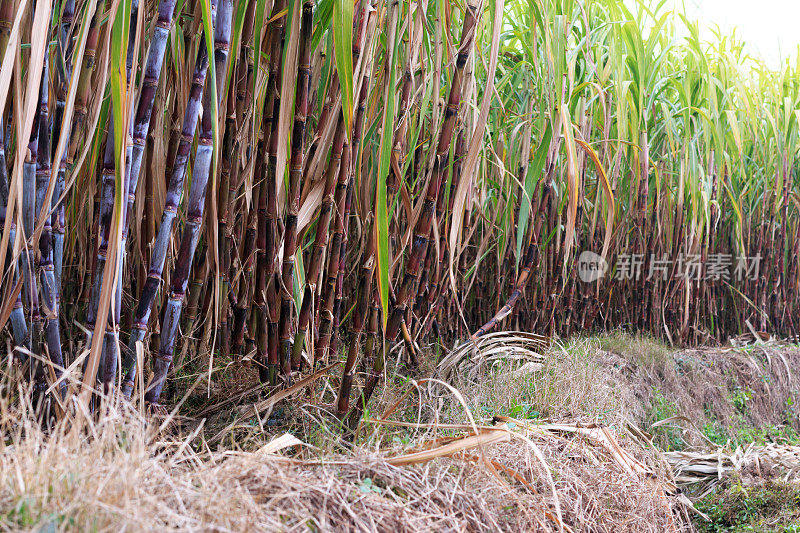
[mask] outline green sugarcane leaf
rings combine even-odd
[[[116,175],[114,208],[116,212],[121,214],[124,194],[123,190],[126,166],[125,159],[128,124],[127,78],[126,65],[130,20],[131,0],[121,0],[113,20],[111,44],[113,63],[111,70],[111,85],[112,107],[114,122],[114,136]],[[115,232],[121,231],[122,217],[117,215]]]
[[[211,116],[213,139],[213,146],[215,147],[212,158],[212,171],[211,169],[212,182],[216,180],[219,154],[218,129],[218,104],[215,63],[214,58],[214,38],[210,0],[201,0],[202,18],[206,46],[209,60],[209,64],[207,72],[207,79],[211,81],[206,84],[211,94],[211,109],[206,111],[211,112]]]
[[[353,78],[352,37],[354,5],[354,0],[335,0],[333,12],[333,36],[336,65],[342,94],[342,110],[348,139],[350,139],[353,110]]]
[[[319,45],[331,22],[333,16],[334,2],[337,0],[320,0],[317,5],[314,11],[314,29],[312,34],[311,47],[315,50]]]
[[[232,37],[230,45],[231,55],[236,51],[240,50],[242,37],[242,32],[244,27],[247,2],[240,2],[237,8],[232,29]],[[228,94],[233,76],[233,72],[237,69],[233,68],[227,68],[225,75],[224,94]],[[229,61],[232,67],[236,64],[236,57],[230,57]]]
[[[379,293],[383,312],[383,325],[385,329],[388,318],[389,272],[390,265],[389,254],[389,240],[388,236],[389,216],[387,201],[387,188],[386,181],[390,170],[392,145],[394,133],[394,120],[396,100],[396,93],[395,89],[396,81],[397,41],[395,37],[394,42],[388,43],[389,61],[387,67],[389,78],[384,97],[384,111],[382,121],[379,155],[379,170],[376,188],[376,225],[377,237],[376,241]]]
[[[293,276],[293,297],[296,308],[298,311],[302,306],[302,302],[304,294],[305,282],[305,269],[303,261],[303,253],[296,253],[295,272],[296,276]]]
[[[521,201],[517,234],[516,241],[516,248],[517,268],[519,265],[523,242],[530,216],[533,200],[532,196],[537,182],[541,179],[545,160],[550,145],[552,134],[552,126],[549,122],[531,165],[529,165],[524,188],[525,196]]]
[[[114,130],[113,135],[117,156],[114,160],[118,163],[117,174],[118,179],[116,184],[118,196],[121,191],[122,183],[120,179],[125,171],[124,155],[120,166],[120,152],[124,154],[124,150],[120,150],[125,145],[125,137],[128,128],[125,119],[127,85],[126,78],[126,60],[130,19],[126,14],[130,12],[130,0],[123,0],[119,4],[113,20],[111,42],[111,55],[113,59],[110,71],[110,77],[112,104],[114,123]]]

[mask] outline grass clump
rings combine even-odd
[[[679,415],[679,408],[669,399],[660,390],[656,389],[653,396],[650,415],[647,420],[651,426],[665,420]],[[662,449],[666,451],[680,450],[686,445],[681,435],[682,431],[681,428],[670,424],[666,424],[653,427],[653,432],[656,438],[655,443]]]
[[[520,362],[505,361],[475,368],[474,361],[466,361],[451,381],[451,385],[463,393],[465,400],[472,411],[487,419],[497,415],[553,421],[570,420],[608,424],[614,424],[620,420],[619,416],[623,411],[621,400],[610,385],[613,368],[608,367],[598,355],[599,347],[596,338],[575,338],[562,342],[557,342],[542,352],[542,365],[531,370]],[[449,402],[440,413],[446,420],[454,420],[463,414],[463,407],[456,402]],[[414,416],[418,413],[415,408],[407,414]]]
[[[631,334],[620,331],[613,331],[597,336],[597,342],[602,350],[622,355],[632,360],[638,364],[650,367],[671,363],[675,350],[662,341],[646,334]]]
[[[740,480],[732,483],[724,489],[711,494],[695,503],[696,508],[708,516],[709,520],[697,519],[697,529],[704,533],[741,533],[746,532],[787,533],[800,531],[800,486],[770,480],[754,486],[744,486]]]

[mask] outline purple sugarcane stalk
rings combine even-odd
[[[108,122],[109,126],[104,153],[101,181],[101,191],[99,211],[98,238],[99,243],[97,251],[95,268],[89,307],[87,314],[87,334],[86,345],[90,347],[95,328],[102,284],[103,273],[107,257],[114,205],[116,173],[113,131],[114,125],[112,116]],[[105,361],[107,354],[106,345],[104,343],[98,368],[97,379],[105,383]],[[114,321],[113,313],[109,313],[109,322]]]
[[[40,274],[42,310],[45,312],[44,321],[45,338],[49,357],[54,366],[55,373],[58,378],[62,373],[64,364],[61,347],[53,261],[51,222],[52,218],[49,213],[45,218],[42,234],[39,243],[41,267]],[[39,105],[39,123],[38,146],[36,178],[36,213],[41,212],[51,177],[50,150],[50,133],[48,117],[49,111],[48,78],[49,64],[47,56],[45,56],[42,79],[42,88]],[[62,382],[60,388],[62,395],[66,392],[66,383]]]
[[[25,241],[23,249],[19,259],[23,280],[22,302],[30,309],[31,317],[29,332],[29,349],[34,350],[38,348],[38,335],[40,328],[40,313],[36,277],[34,273],[34,255],[27,242],[34,232],[36,212],[36,173],[38,154],[38,142],[40,113],[37,113],[34,119],[30,140],[28,146],[28,154],[23,164],[22,178],[22,207],[21,212]],[[32,366],[40,367],[32,362]],[[46,87],[46,83],[41,84]]]
[[[10,316],[14,341],[16,346],[30,349],[30,339],[28,335],[29,332],[25,318],[22,304],[21,293],[17,297]],[[3,127],[2,117],[0,113],[0,227],[4,227],[6,216],[6,212],[8,197],[8,179],[6,161],[4,135],[5,131]],[[10,232],[9,245],[12,247],[16,236],[16,227],[12,220],[10,227]],[[27,360],[27,355],[21,352],[18,359],[23,363]],[[19,275],[19,271],[17,270],[14,277],[14,286],[18,281]],[[0,265],[4,271],[6,266]]]
[[[116,180],[116,149],[113,137],[114,126],[112,114],[109,122],[103,160],[98,238],[99,242],[95,273],[87,318],[88,329],[87,346],[91,343],[96,320],[102,284],[103,273],[108,251],[109,240],[112,232],[111,224],[113,216]],[[109,393],[115,375],[119,356],[119,324],[121,312],[122,288],[122,278],[124,261],[125,241],[127,236],[126,211],[121,212],[122,236],[118,246],[117,274],[114,297],[108,317],[98,369],[97,377],[103,384],[104,392]],[[135,43],[135,37],[138,18],[139,0],[133,0],[131,4],[129,38],[126,61],[126,83],[130,86]],[[122,191],[126,191],[128,186],[128,172],[123,173]]]
[[[113,303],[109,319],[100,361],[100,373],[105,393],[110,392],[116,373],[120,354],[119,329],[121,314],[123,278],[130,211],[126,208],[122,212],[121,224],[122,228],[121,237],[118,244],[117,279]],[[134,59],[139,6],[139,0],[132,0],[131,7],[128,46],[126,61],[126,78],[128,86],[130,86]],[[123,177],[122,190],[127,193],[130,189],[130,168],[132,153],[132,143],[126,141],[126,169]],[[132,136],[133,120],[129,119],[127,140]],[[129,116],[133,116],[133,109],[129,108]]]
[[[298,325],[293,344],[291,361],[293,370],[300,370],[302,363],[301,354],[304,345],[311,313],[311,306],[322,264],[323,253],[328,243],[328,229],[334,202],[334,188],[337,183],[338,174],[342,171],[346,174],[346,167],[340,170],[345,137],[345,125],[343,117],[340,112],[327,170],[326,171],[323,199],[318,220],[310,265],[307,270],[305,289],[298,320]]]
[[[270,85],[272,89],[269,94],[272,102],[266,183],[266,196],[264,200],[265,226],[265,252],[263,256],[263,272],[259,266],[257,270],[261,279],[259,286],[263,287],[265,300],[264,308],[267,316],[266,324],[260,324],[263,328],[257,344],[257,350],[266,357],[266,370],[260,373],[261,382],[268,380],[271,384],[276,385],[279,365],[278,342],[278,278],[275,274],[277,254],[277,221],[278,217],[276,171],[279,139],[277,134],[281,101],[283,61],[283,51],[285,36],[284,17],[279,17],[273,32],[271,45],[272,49],[270,61]],[[273,12],[283,9],[284,4],[283,0],[277,0]]]
[[[322,296],[322,302],[319,313],[319,333],[315,348],[314,362],[317,366],[325,357],[326,351],[331,344],[335,319],[336,302],[341,252],[346,251],[342,246],[346,241],[346,197],[350,189],[352,169],[351,162],[353,150],[357,150],[361,141],[368,88],[368,79],[364,75],[359,95],[356,116],[353,127],[352,145],[344,146],[335,200],[337,208],[337,212],[331,244],[331,251],[326,274],[326,281],[323,287]]]
[[[198,120],[209,61],[204,35],[202,33],[196,59],[193,76],[174,164],[169,178],[164,209],[161,222],[151,256],[148,276],[138,302],[126,356],[122,389],[124,396],[130,397],[137,370],[135,355],[136,342],[143,341],[146,333],[152,306],[158,292],[169,245],[173,225],[183,189],[187,166]],[[212,24],[216,16],[217,0],[211,0]]]
[[[56,312],[60,308],[63,261],[65,214],[64,202],[60,200],[65,188],[65,175],[68,152],[65,148],[59,167],[51,203],[53,211],[51,219],[54,272],[54,287],[56,302]],[[69,43],[74,19],[75,0],[65,0],[59,37],[59,48],[64,62],[63,69],[59,69],[60,73],[60,79],[56,101],[53,132],[60,132],[62,124],[69,80],[72,74],[72,48]]]
[[[292,291],[294,278],[295,256],[297,249],[297,221],[299,209],[303,163],[303,150],[308,109],[310,74],[310,44],[312,29],[313,2],[306,0],[302,7],[297,79],[295,98],[295,114],[291,140],[291,151],[288,194],[286,199],[287,209],[285,219],[284,245],[282,265],[281,301],[279,326],[280,340],[281,371],[287,383],[291,380],[291,323],[294,302]]]
[[[475,35],[480,15],[478,5],[470,0],[467,4],[462,28],[461,41],[458,52],[443,123],[440,129],[433,169],[423,201],[421,212],[415,226],[410,252],[407,257],[404,274],[397,290],[396,302],[390,313],[385,332],[385,338],[392,342],[397,337],[404,319],[407,303],[414,294],[427,248],[440,186],[445,172],[450,145],[458,115],[466,63],[475,42]],[[383,351],[375,358],[375,362],[366,382],[358,405],[355,409],[351,421],[359,419],[376,387],[384,368]]]
[[[200,138],[196,154],[188,202],[187,217],[183,230],[175,268],[171,277],[170,294],[164,312],[164,320],[160,336],[161,344],[158,355],[154,362],[154,374],[145,396],[146,402],[157,403],[173,357],[178,326],[188,283],[190,269],[200,236],[207,187],[211,171],[213,151],[213,128],[211,113],[204,113],[201,128]],[[225,79],[225,73],[229,49],[233,5],[231,0],[222,0],[220,6],[214,29],[215,35],[215,59],[217,88],[221,89]],[[211,109],[210,101],[211,91],[206,91],[207,109]],[[223,92],[218,89],[217,96],[219,104]]]
[[[167,41],[174,15],[176,0],[162,0],[158,7],[158,16],[144,68],[143,77],[143,85],[140,93],[131,125],[133,143],[129,150],[127,161],[127,173],[129,181],[127,192],[126,224],[125,233],[127,238],[127,228],[133,218],[135,198],[149,126],[164,59]],[[141,338],[132,332],[130,341],[123,360],[123,370],[125,377],[121,391],[127,397],[131,396],[136,363],[135,352],[135,342]],[[198,57],[206,47],[201,41]]]
[[[202,121],[202,128],[194,162],[191,187],[189,195],[187,217],[183,230],[175,268],[171,280],[170,294],[166,305],[160,337],[161,345],[153,365],[154,375],[145,394],[145,400],[151,403],[157,403],[170,365],[172,361],[175,340],[184,298],[188,284],[189,270],[200,234],[206,188],[208,181],[213,152],[213,131],[206,113]]]
[[[47,128],[48,63],[46,55],[41,75],[42,81],[40,87],[37,111],[34,118],[26,157],[23,164],[22,177],[23,184],[21,218],[22,216],[24,241],[22,253],[19,258],[19,264],[23,279],[23,295],[21,302],[27,305],[31,314],[30,326],[24,339],[29,350],[38,350],[41,330],[41,321],[38,289],[34,261],[34,253],[29,244],[30,239],[34,231],[37,208],[41,203],[41,196],[37,181],[38,152],[40,131]],[[30,374],[36,381],[36,389],[40,391],[46,388],[42,366],[37,359],[30,359]],[[15,311],[18,320],[20,312]],[[18,310],[23,308],[14,305]],[[21,317],[24,323],[24,313]],[[20,303],[19,299],[15,304]]]

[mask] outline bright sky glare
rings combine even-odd
[[[684,4],[689,18],[699,22],[702,38],[707,40],[713,37],[712,29],[719,27],[725,35],[729,35],[735,27],[738,38],[746,44],[746,50],[750,55],[763,57],[769,67],[775,69],[779,68],[785,59],[797,57],[800,40],[800,31],[797,24],[800,19],[800,1],[791,0],[669,0],[668,5],[680,12]],[[625,0],[627,6],[631,6],[636,2]]]

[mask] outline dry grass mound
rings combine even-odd
[[[800,445],[800,419],[796,408],[800,396],[800,349],[791,345],[765,343],[747,346],[677,350],[651,338],[617,333],[554,342],[546,347],[514,332],[497,334],[482,345],[458,348],[444,359],[438,369],[439,375],[462,393],[471,409],[486,416],[501,414],[551,421],[576,421],[614,426],[631,423],[652,433],[653,442],[665,451],[719,445],[766,444],[772,440],[791,439]]]
[[[691,529],[684,500],[676,493],[663,463],[628,434],[597,426],[541,424],[506,418],[486,426],[471,419],[454,426],[375,419],[364,425],[352,451],[346,454],[305,444],[287,434],[277,437],[253,428],[249,444],[260,434],[262,445],[250,451],[210,445],[203,421],[160,432],[136,413],[112,409],[100,422],[57,426],[46,435],[30,416],[4,406],[1,422],[6,435],[0,448],[0,471],[9,474],[0,488],[0,528],[7,530],[89,530],[102,531],[175,529],[197,531],[488,531],[681,531]],[[423,394],[440,394],[431,382],[415,388]],[[404,401],[415,402],[411,394]]]
[[[686,349],[678,351],[646,338],[634,338],[616,334],[598,338],[600,348],[598,357],[602,365],[611,369],[609,385],[616,392],[629,417],[646,428],[669,419],[663,431],[657,431],[658,445],[667,450],[715,445],[746,445],[752,442],[764,444],[777,439],[791,439],[794,444],[800,444],[800,421],[796,407],[800,392],[800,350],[795,346],[773,343],[734,347]]]
[[[495,531],[500,510],[496,485],[486,492],[466,490],[464,474],[445,465],[397,468],[378,455],[327,456],[313,463],[288,459],[264,449],[255,452],[209,451],[198,433],[181,439],[156,436],[140,422],[119,416],[88,426],[85,431],[62,431],[46,436],[31,424],[18,428],[17,436],[0,450],[0,468],[6,480],[0,487],[0,528],[7,530],[27,529],[88,530],[100,531],[176,529],[202,531],[290,530],[343,531]]]
[[[703,450],[687,451],[693,440],[707,445],[703,427],[711,421],[734,424],[780,423],[786,413],[776,408],[797,392],[795,352],[774,348],[677,352],[649,340],[610,336],[545,345],[531,336],[516,344],[498,334],[485,341],[486,354],[462,347],[462,355],[445,359],[450,368],[437,379],[415,381],[395,375],[352,441],[343,438],[319,401],[337,382],[326,375],[293,391],[279,429],[265,423],[273,404],[261,407],[258,399],[245,411],[211,400],[214,410],[197,403],[196,413],[215,413],[159,425],[126,408],[111,406],[102,421],[87,421],[76,415],[45,433],[24,407],[0,403],[0,469],[5,475],[0,490],[0,528],[7,530],[86,530],[305,531],[692,531],[691,504],[675,487],[689,476],[723,467],[723,486],[750,469],[759,446],[725,454],[717,451],[717,464]],[[685,447],[681,454],[664,455],[657,448],[664,426],[648,427],[656,417],[655,405],[675,406],[666,413]],[[753,395],[737,405],[735,393],[746,389]]]

